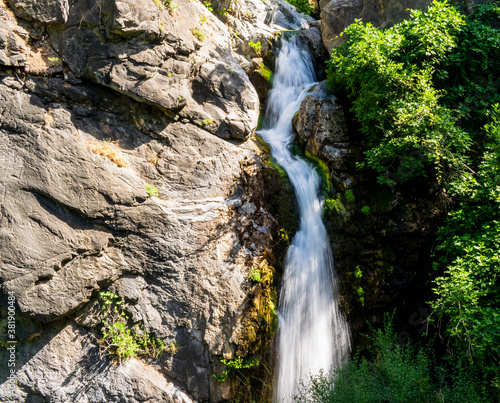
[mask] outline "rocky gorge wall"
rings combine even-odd
[[[301,37],[313,54],[320,79],[332,40],[355,17],[373,18],[373,23],[386,26],[403,17],[406,2],[333,1],[320,3],[322,23],[301,15],[282,0],[215,1],[211,4],[194,1],[112,0],[95,1],[35,0],[0,0],[0,183],[2,194],[0,205],[0,275],[3,308],[0,329],[6,330],[7,294],[16,296],[16,356],[17,386],[13,395],[8,391],[8,367],[0,367],[0,401],[65,402],[147,402],[269,400],[272,387],[272,339],[275,323],[276,292],[284,250],[296,227],[294,196],[285,176],[269,162],[268,149],[253,135],[270,80],[262,63],[272,68],[274,32],[281,29],[306,30]],[[362,156],[361,139],[349,116],[348,105],[329,94],[323,82],[305,100],[294,121],[300,140],[311,160],[319,160],[329,182],[327,219],[342,291],[343,304],[356,336],[368,319],[376,323],[394,302],[413,311],[428,280],[419,275],[429,262],[429,246],[445,207],[440,195],[432,189],[410,189],[399,193],[376,185],[372,173],[355,169]],[[119,365],[99,346],[99,328],[104,315],[98,292],[111,291],[125,301],[131,322],[142,324],[147,332],[176,348],[156,358],[133,358]],[[213,376],[227,369],[219,360],[252,355],[262,362],[252,375],[261,380],[245,383],[232,376],[220,383]],[[262,280],[249,281],[249,271],[257,267]],[[9,353],[1,348],[0,362],[7,362]],[[370,206],[370,216],[360,212],[364,206]],[[248,44],[262,42],[260,51]],[[362,277],[355,276],[358,266]]]
[[[0,370],[0,401],[64,402],[207,401],[235,400],[237,395],[248,392],[235,377],[219,383],[213,376],[226,370],[219,358],[233,359],[253,354],[269,366],[268,348],[274,328],[275,280],[273,264],[279,266],[281,213],[294,206],[290,187],[269,163],[266,149],[252,137],[259,113],[259,98],[241,64],[249,64],[251,47],[235,53],[243,41],[200,2],[117,1],[15,1],[0,4],[0,99],[1,221],[2,343],[6,347],[7,295],[15,297],[16,321],[16,388],[9,390],[7,365]],[[111,291],[124,301],[130,321],[172,348],[156,359],[131,359],[120,365],[98,345],[104,312],[98,292]],[[292,8],[258,1],[249,13],[231,21],[270,38],[275,27],[264,24],[266,10],[288,15],[289,29],[308,25]],[[263,370],[262,380],[252,394],[265,393],[270,371]],[[259,268],[261,281],[249,281],[249,270]],[[8,362],[9,352],[2,347],[0,362]]]

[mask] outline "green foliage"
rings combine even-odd
[[[213,375],[216,380],[220,382],[224,382],[227,378],[230,372],[234,370],[238,370],[250,368],[258,365],[261,363],[257,359],[253,358],[244,359],[238,356],[238,357],[232,360],[228,360],[221,357],[219,358],[222,363],[226,366],[226,368],[221,375],[215,374]]]
[[[436,270],[445,267],[444,274],[435,280],[437,300],[433,303],[434,308],[447,315],[450,319],[448,330],[461,349],[465,350],[470,358],[478,360],[493,373],[499,371],[500,366],[500,205],[500,109],[497,104],[493,109],[492,122],[485,127],[491,141],[483,154],[477,175],[465,174],[449,186],[449,193],[462,200],[459,208],[449,213],[446,223],[439,231],[437,254],[441,256],[435,264]]]
[[[362,278],[363,275],[361,270],[359,266],[356,266],[354,273],[353,273],[355,278],[360,279],[358,278]]]
[[[159,192],[157,188],[153,185],[149,184],[145,184],[145,188],[147,193],[150,197],[154,197],[153,196],[157,197],[159,196]]]
[[[144,331],[140,325],[129,326],[129,318],[126,313],[124,301],[117,295],[109,291],[105,291],[99,293],[101,306],[104,318],[101,329],[102,336],[99,340],[100,350],[114,354],[120,363],[124,360],[139,356],[148,356],[156,359],[165,351],[175,354],[178,350],[178,346],[175,342],[167,345],[161,340],[157,339]]]
[[[204,41],[206,37],[204,33],[199,29],[197,28],[193,28],[191,31],[194,36],[201,42],[203,42]]]
[[[232,14],[234,12],[229,8],[223,8],[223,9],[219,11],[219,14],[224,16]]]
[[[254,43],[251,39],[248,44],[254,50],[258,56],[260,56],[262,51],[262,45],[260,41],[259,41],[256,43]]]
[[[213,124],[214,123],[212,119],[204,119],[200,122],[200,126],[204,126]]]
[[[378,329],[372,333],[369,351],[372,358],[362,357],[358,354],[346,364],[344,368],[338,369],[329,375],[323,373],[312,377],[309,385],[304,387],[294,401],[301,402],[332,403],[357,402],[443,402],[489,402],[494,400],[485,397],[482,391],[483,385],[480,378],[475,377],[475,373],[455,362],[452,368],[437,366],[429,350],[425,348],[418,349],[409,345],[402,346],[397,343],[397,336],[393,328],[390,317],[386,316],[384,329]]]
[[[363,206],[361,210],[361,211],[364,215],[369,216],[371,214],[371,210],[369,206]]]
[[[307,15],[310,15],[316,12],[317,12],[316,8],[312,7],[309,1],[310,0],[287,0],[288,3],[296,7],[298,10],[300,12]]]
[[[500,7],[497,2],[475,5],[473,14],[465,16],[445,1],[434,1],[427,12],[412,11],[410,19],[383,31],[358,20],[344,31],[351,38],[341,46],[333,49],[328,72],[328,83],[333,90],[343,92],[350,100],[353,112],[364,136],[365,159],[360,165],[376,170],[379,183],[394,186],[422,177],[432,184],[441,184],[455,203],[445,223],[439,231],[435,259],[435,300],[432,304],[437,314],[444,318],[453,358],[479,370],[474,370],[486,379],[488,393],[499,398],[500,348],[500,161],[500,75]]]
[[[214,10],[211,2],[203,0],[204,1],[202,1],[206,8],[211,12],[213,12],[213,10]]]
[[[254,282],[258,284],[261,280],[261,275],[260,270],[258,266],[253,266],[249,273],[249,279]]]
[[[347,189],[344,195],[347,202],[351,203],[355,201],[355,197],[353,191],[351,189]]]
[[[420,175],[428,176],[430,171],[439,179],[445,174],[445,170],[457,164],[457,160],[469,147],[469,136],[455,125],[456,119],[452,112],[438,102],[444,93],[435,88],[432,81],[437,68],[449,51],[456,47],[456,35],[464,23],[463,17],[445,2],[434,1],[427,13],[412,10],[412,18],[383,31],[358,20],[344,31],[351,38],[341,46],[333,49],[328,70],[328,83],[333,90],[345,89],[352,100],[352,109],[367,139],[366,164],[379,173],[378,180],[382,184],[394,185]]]

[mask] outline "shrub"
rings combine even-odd
[[[205,35],[201,30],[197,28],[193,28],[191,31],[194,36],[201,42],[203,42],[205,39]]]
[[[384,328],[371,332],[368,358],[359,354],[355,355],[344,368],[338,369],[329,374],[322,373],[311,377],[310,383],[303,386],[295,401],[300,402],[332,403],[359,402],[471,402],[487,402],[494,401],[482,395],[483,382],[471,368],[464,367],[457,360],[450,367],[438,366],[429,349],[408,345],[402,346],[397,343],[397,335],[392,325],[392,319],[386,315]]]
[[[438,178],[442,178],[445,169],[458,164],[461,156],[468,150],[470,143],[469,136],[455,125],[457,119],[452,112],[438,102],[444,93],[434,87],[432,80],[446,54],[457,46],[456,36],[465,21],[458,11],[442,2],[434,1],[427,13],[412,11],[411,18],[386,30],[381,30],[357,20],[341,34],[351,38],[341,46],[333,49],[328,70],[328,83],[333,90],[343,88],[352,100],[352,108],[366,138],[365,164],[379,173],[378,182],[393,185],[421,175],[428,176],[431,170]]]
[[[141,325],[137,324],[129,327],[129,318],[126,313],[126,308],[122,299],[117,295],[109,291],[100,292],[100,301],[104,319],[102,322],[101,330],[102,336],[99,340],[100,351],[108,352],[116,356],[118,362],[120,363],[125,360],[139,356],[148,356],[152,358],[157,358],[165,351],[175,354],[178,350],[178,346],[175,342],[167,345],[161,340],[157,339],[143,330]]]
[[[154,197],[159,197],[159,192],[157,188],[153,185],[149,184],[145,184],[145,189],[148,195],[151,197],[156,196]]]
[[[261,363],[257,359],[253,358],[244,359],[238,356],[238,357],[232,360],[228,360],[221,357],[219,358],[222,363],[226,366],[226,368],[221,375],[213,374],[215,379],[220,382],[224,382],[227,378],[230,372],[234,370],[240,372],[239,370],[253,367],[258,365]]]
[[[204,126],[213,124],[215,122],[211,119],[204,119],[200,122],[200,126]]]
[[[262,46],[260,41],[259,41],[256,43],[254,43],[251,39],[248,44],[254,50],[258,56],[260,56],[262,51]]]
[[[441,185],[454,208],[439,231],[435,259],[435,300],[431,304],[447,325],[446,332],[450,339],[450,359],[460,362],[487,383],[484,393],[499,400],[500,346],[500,259],[500,234],[498,230],[500,219],[500,109],[497,104],[500,100],[500,57],[500,7],[497,2],[474,6],[474,12],[466,17],[444,1],[433,1],[427,12],[412,11],[410,19],[383,31],[358,20],[344,31],[351,37],[342,46],[333,49],[328,74],[328,82],[331,88],[347,95],[364,137],[365,159],[360,165],[369,167],[376,171],[380,183],[393,186],[418,178],[425,178],[433,185]]]
[[[311,3],[307,0],[287,0],[288,3],[294,6],[298,9],[298,11],[304,14],[309,15],[316,13],[317,11],[316,7],[311,6]]]

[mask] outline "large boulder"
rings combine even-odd
[[[347,123],[344,114],[343,108],[334,95],[330,94],[325,80],[314,87],[312,91],[305,97],[298,112],[294,117],[293,123],[298,135],[299,142],[305,146],[306,150],[313,155],[326,161],[333,166],[335,170],[339,171],[347,168],[348,163],[352,158],[352,154],[357,152],[353,149],[352,144],[347,145],[346,142],[349,141]]]
[[[255,352],[262,318],[254,312],[253,286],[248,281],[248,270],[264,260],[265,248],[271,248],[271,234],[277,224],[267,211],[261,191],[254,197],[254,189],[264,186],[257,178],[260,167],[257,147],[233,145],[188,122],[176,122],[159,110],[88,83],[72,85],[60,77],[43,81],[29,76],[23,84],[7,75],[0,85],[0,99],[3,106],[0,136],[0,157],[4,167],[0,181],[3,197],[0,235],[2,242],[2,263],[0,269],[3,293],[15,295],[17,314],[28,322],[18,324],[18,337],[30,339],[43,332],[53,329],[52,323],[75,323],[93,329],[92,317],[98,291],[113,287],[125,301],[129,301],[131,315],[158,339],[179,344],[177,355],[154,364],[198,400],[230,398],[232,390],[222,391],[212,375],[217,368],[217,355],[232,358]],[[55,378],[45,377],[34,383],[18,376],[19,392],[11,401],[21,401],[26,393],[41,394],[49,399],[56,399],[57,382],[74,382],[61,375]],[[41,364],[40,357],[27,343],[23,348],[26,353],[24,371]],[[110,147],[121,157],[95,153],[95,146]],[[148,197],[145,184],[155,184],[160,197]],[[85,343],[86,338],[77,331],[74,342]],[[42,349],[46,355],[55,347],[49,342]],[[78,400],[76,395],[71,395],[59,401]],[[95,382],[101,383],[107,380],[97,376]],[[250,329],[256,336],[248,338]]]

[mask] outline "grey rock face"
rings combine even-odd
[[[332,48],[346,40],[348,38],[339,36],[343,30],[353,23],[356,18],[362,19],[365,22],[370,22],[374,25],[383,28],[387,28],[409,17],[410,14],[409,9],[418,9],[425,10],[431,4],[431,0],[385,0],[376,2],[369,0],[320,0],[321,20],[321,29],[323,42],[328,52],[331,52]]]
[[[42,80],[27,78],[21,91],[19,82],[6,76],[0,86],[2,125],[0,129],[0,156],[3,166],[0,181],[3,196],[0,235],[2,242],[2,261],[0,272],[3,293],[14,292],[17,313],[34,323],[43,322],[45,331],[51,331],[54,321],[71,324],[73,319],[85,327],[93,327],[92,310],[97,291],[111,287],[130,304],[130,313],[158,338],[180,344],[179,353],[154,364],[199,400],[231,398],[231,389],[224,392],[213,378],[212,357],[224,355],[228,358],[249,353],[251,346],[239,335],[246,330],[242,320],[252,311],[246,293],[249,265],[263,255],[264,248],[270,247],[270,235],[256,228],[275,228],[273,218],[255,207],[266,207],[260,202],[244,215],[231,217],[234,199],[250,201],[252,190],[244,187],[241,180],[258,172],[256,149],[231,144],[189,123],[175,122],[160,111],[93,85],[72,85],[60,78]],[[70,381],[63,377],[42,377],[34,382],[19,374],[17,399],[35,393],[57,401],[76,400],[78,387],[59,398],[60,382]],[[89,150],[89,143],[101,143],[109,136],[118,141],[127,167],[119,167],[108,159]],[[39,353],[35,355],[27,343],[25,368],[45,372]],[[147,197],[145,183],[155,183],[161,197]],[[59,349],[52,340],[42,347],[43,355]],[[97,377],[96,382],[116,393],[108,379]],[[248,241],[239,239],[240,227],[251,234]],[[127,374],[136,382],[138,368]],[[81,395],[93,402],[92,392]],[[245,242],[256,244],[251,251]],[[69,357],[67,365],[76,365]],[[246,173],[240,169],[247,164]]]
[[[351,147],[346,147],[345,142],[349,140],[347,130],[347,125],[342,107],[338,102],[334,95],[329,92],[325,80],[319,84],[306,96],[302,102],[301,107],[294,118],[294,126],[299,136],[299,141],[306,146],[306,149],[315,155],[325,160],[337,170],[342,169],[352,152]]]
[[[0,24],[0,187],[1,295],[11,293],[16,297],[17,334],[16,393],[8,395],[7,366],[0,370],[0,401],[107,402],[111,401],[156,402],[218,401],[235,399],[236,382],[218,383],[211,375],[223,372],[218,357],[232,358],[253,353],[268,341],[259,338],[262,319],[255,307],[255,294],[265,286],[249,283],[248,269],[263,262],[265,250],[271,250],[277,225],[269,210],[263,177],[265,155],[249,137],[256,125],[260,101],[248,77],[230,52],[228,28],[212,16],[201,3],[179,1],[182,9],[161,11],[153,1],[106,0],[102,3],[80,0],[68,3],[54,2],[41,9],[39,2],[12,2],[12,7],[19,19],[2,2]],[[110,289],[126,301],[131,319],[144,325],[146,331],[165,342],[178,344],[178,352],[145,363],[135,360],[116,366],[107,354],[99,354],[96,329],[102,321],[97,292]],[[149,197],[145,184],[155,185],[160,195]]]
[[[23,52],[27,49],[26,45],[26,41],[28,38],[28,32],[23,28],[19,26],[12,12],[4,6],[2,1],[0,8],[0,65],[11,66],[24,66],[26,60],[26,56]]]
[[[67,0],[8,0],[14,11],[17,16],[23,18],[43,23],[62,24],[67,21],[69,12],[69,5]]]
[[[120,365],[116,365],[106,358],[102,359],[95,338],[82,327],[70,324],[63,327],[57,326],[32,343],[29,347],[24,344],[17,353],[20,358],[17,362],[20,368],[17,373],[17,381],[25,387],[9,400],[4,400],[6,389],[0,388],[0,400],[12,402],[23,402],[28,401],[41,402],[50,401],[59,403],[74,402],[92,403],[119,402],[167,402],[184,403],[193,402],[192,398],[178,388],[150,366],[136,359],[132,359]],[[38,349],[39,353],[27,362],[26,358],[32,355],[32,349]],[[1,359],[6,360],[6,350],[2,348]],[[28,390],[37,390],[39,395],[31,395]]]

